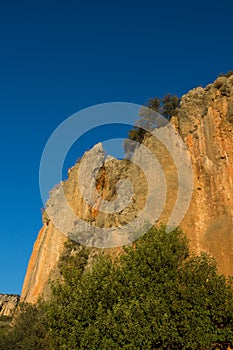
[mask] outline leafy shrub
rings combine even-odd
[[[233,300],[232,281],[221,275],[218,275],[215,261],[205,254],[198,256],[190,256],[186,238],[179,229],[167,233],[164,226],[159,229],[153,228],[131,246],[125,247],[124,252],[113,262],[110,256],[100,254],[89,268],[88,266],[91,249],[69,242],[60,263],[63,281],[54,285],[52,299],[48,302],[40,302],[37,306],[29,305],[22,305],[20,314],[16,317],[14,326],[6,332],[0,332],[0,350],[10,350],[88,350],[114,350],[127,349],[131,350],[172,349],[225,349],[233,344]]]
[[[186,239],[178,229],[168,234],[164,228],[159,230],[151,230],[132,247],[125,248],[125,253],[113,264],[110,258],[105,256],[100,256],[90,269],[79,269],[80,256],[74,257],[77,261],[77,276],[73,268],[65,277],[65,283],[56,286],[48,312],[48,319],[50,331],[49,338],[53,349],[186,349],[210,349],[223,344],[230,344],[233,340],[233,296],[230,284],[225,277],[217,275],[216,263],[205,254],[198,257],[190,257]]]

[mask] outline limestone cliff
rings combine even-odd
[[[135,165],[126,160],[120,161],[111,157],[105,158],[103,148],[101,144],[97,144],[93,149],[85,154],[83,158],[88,157],[89,164],[93,162],[97,159],[101,164],[100,170],[96,175],[97,181],[95,193],[92,193],[92,199],[96,206],[90,206],[84,199],[77,185],[80,165],[79,163],[69,170],[69,175],[68,180],[61,185],[68,203],[78,217],[95,226],[102,228],[107,228],[113,226],[119,226],[131,220],[137,215],[137,211],[142,209],[146,195],[146,188],[142,186],[144,178],[142,171]],[[67,237],[58,230],[49,216],[44,211],[43,218],[43,226],[34,245],[33,251],[30,259],[22,291],[22,300],[28,302],[35,302],[42,293],[45,298],[50,296],[49,280],[59,277],[59,272],[57,268],[57,264]],[[111,213],[106,213],[98,211],[98,203],[100,198],[107,200],[113,200],[116,196],[116,184],[122,178],[128,178],[134,187],[134,194],[133,201],[118,215]],[[59,206],[62,210],[64,205],[61,195],[61,188],[59,184],[51,193],[51,196],[47,204],[47,210],[49,211]],[[63,221],[65,221],[65,225],[69,225],[67,218],[70,214],[61,210],[57,216],[58,220],[62,228]],[[91,241],[86,242],[91,245]],[[84,177],[86,173],[84,168]],[[89,182],[86,187],[89,188]],[[137,182],[140,177],[141,181]],[[117,238],[115,237],[117,246]]]
[[[20,296],[18,295],[0,294],[0,316],[13,316],[14,312],[15,312],[19,302],[20,298]]]
[[[192,199],[188,210],[180,225],[189,237],[191,250],[197,254],[203,251],[207,251],[217,259],[219,269],[222,273],[233,275],[233,185],[232,181],[233,167],[233,75],[229,77],[221,77],[207,87],[194,89],[182,97],[179,117],[173,117],[171,122],[187,145],[191,155],[194,175]],[[92,158],[93,163],[97,158],[102,164],[100,170],[95,174],[96,182],[96,191],[91,192],[92,206],[85,201],[77,185],[80,163],[76,164],[69,172],[68,180],[62,186],[67,200],[73,210],[79,217],[95,226],[104,227],[121,226],[133,219],[144,206],[148,192],[147,182],[141,169],[136,165],[126,160],[121,161],[111,158],[105,160],[102,147],[100,143],[83,156]],[[64,242],[68,239],[54,225],[51,219],[44,212],[43,219],[43,226],[35,243],[22,290],[22,300],[29,302],[35,302],[42,293],[47,298],[49,291],[47,280],[58,277],[57,263],[62,252]],[[157,221],[165,222],[169,216],[175,203],[178,189],[178,180],[174,162],[166,148],[151,136],[147,136],[144,141],[145,146],[154,153],[162,166],[167,184],[167,195],[163,211]],[[122,178],[127,178],[133,184],[134,192],[131,202],[117,215],[113,213],[107,214],[99,211],[100,197],[112,202],[117,198],[116,191],[116,184]],[[60,203],[59,187],[52,192],[47,208],[53,208],[55,203]],[[63,222],[64,214],[59,221]]]
[[[233,172],[233,74],[229,77],[220,77],[213,83],[204,88],[199,87],[191,91],[182,98],[180,115],[177,122],[177,126],[180,134],[188,145],[192,158],[194,173],[194,188],[192,201],[186,216],[183,221],[181,226],[190,238],[192,246],[197,253],[203,250],[208,252],[217,259],[219,270],[225,274],[233,276]]]

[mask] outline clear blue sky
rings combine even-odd
[[[104,102],[120,101],[141,104],[154,95],[161,97],[170,92],[181,95],[194,87],[212,82],[220,72],[226,72],[233,69],[233,0],[197,0],[193,2],[168,0],[164,2],[146,0],[138,2],[126,1],[109,2],[101,1],[20,1],[1,2],[0,13],[0,99],[1,135],[0,139],[1,155],[1,192],[0,211],[1,215],[0,230],[1,239],[0,260],[0,293],[20,293],[29,257],[41,223],[41,201],[38,182],[38,173],[40,158],[45,144],[52,131],[67,117],[85,107]],[[80,153],[88,146],[85,141]],[[97,134],[95,139],[102,138]]]

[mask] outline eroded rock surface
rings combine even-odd
[[[20,296],[19,295],[1,294],[0,295],[0,316],[13,316],[14,312],[15,312],[19,302],[20,298]]]
[[[220,272],[229,275],[233,275],[233,185],[232,180],[233,164],[233,76],[227,77],[220,77],[213,83],[204,88],[199,87],[192,90],[182,97],[180,112],[177,118],[172,118],[171,123],[187,146],[192,161],[193,173],[193,191],[190,205],[180,225],[186,233],[190,241],[190,246],[193,252],[198,254],[202,251],[206,251],[216,258]],[[57,266],[67,236],[60,232],[64,229],[72,231],[77,223],[72,219],[74,215],[84,221],[83,232],[87,233],[85,237],[90,245],[100,242],[102,238],[90,231],[89,236],[86,227],[113,228],[116,235],[112,238],[119,246],[119,237],[116,230],[132,220],[144,209],[148,193],[148,185],[145,175],[140,167],[126,159],[121,161],[110,157],[106,159],[101,144],[97,144],[92,150],[85,154],[83,159],[70,170],[68,180],[53,190],[47,205],[47,211],[58,216],[61,230],[56,227],[48,214],[44,213],[43,218],[43,226],[35,243],[25,279],[22,294],[22,300],[29,302],[35,302],[40,295],[49,296],[48,280],[59,277]],[[179,190],[179,181],[175,162],[170,153],[159,140],[151,136],[146,136],[144,144],[157,158],[163,170],[167,189],[167,193],[161,214],[155,221],[160,222],[167,222],[171,215],[176,202]],[[121,179],[126,179],[132,184],[133,194],[126,191],[126,184],[122,185],[123,200],[126,205],[124,209],[121,208],[122,202],[118,202],[117,185]],[[85,157],[89,159],[90,169],[88,165],[82,169],[82,186],[78,185],[79,181],[80,163],[83,167]],[[62,203],[61,191],[65,193],[66,199],[71,209],[67,211]],[[105,206],[108,201],[112,202],[113,212],[105,212]],[[155,184],[159,180],[156,173],[152,174]],[[181,147],[180,143],[174,143],[173,147]],[[94,183],[89,181],[90,175]],[[114,213],[115,209],[119,209],[118,213]],[[67,222],[71,225],[68,229]]]

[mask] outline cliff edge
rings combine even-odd
[[[192,90],[182,97],[179,116],[172,118],[171,123],[180,135],[187,146],[191,156],[193,171],[193,190],[191,202],[187,212],[180,225],[189,238],[191,250],[197,255],[204,250],[217,259],[219,271],[227,275],[233,275],[233,185],[232,181],[233,163],[233,74],[229,77],[220,77],[213,83],[204,88],[199,87]],[[145,177],[141,169],[127,160],[105,159],[102,145],[98,144],[83,156],[94,159],[98,158],[102,165],[100,170],[96,176],[96,191],[90,195],[95,206],[88,205],[82,196],[78,185],[77,187],[80,162],[70,169],[68,180],[62,184],[66,198],[75,213],[82,219],[99,227],[121,226],[133,219],[145,204],[148,189]],[[57,265],[67,237],[58,230],[45,212],[43,216],[43,226],[35,243],[26,274],[21,297],[23,301],[33,303],[37,301],[40,295],[49,298],[49,288],[48,281],[59,277]],[[156,155],[163,169],[167,184],[167,198],[162,212],[158,222],[166,222],[176,200],[177,190],[177,176],[174,162],[165,148],[150,136],[146,136],[143,144]],[[100,198],[111,201],[116,198],[116,183],[122,178],[126,178],[133,184],[134,192],[133,200],[119,215],[103,213],[97,209]],[[49,204],[53,205],[58,199],[55,192],[51,196]]]

